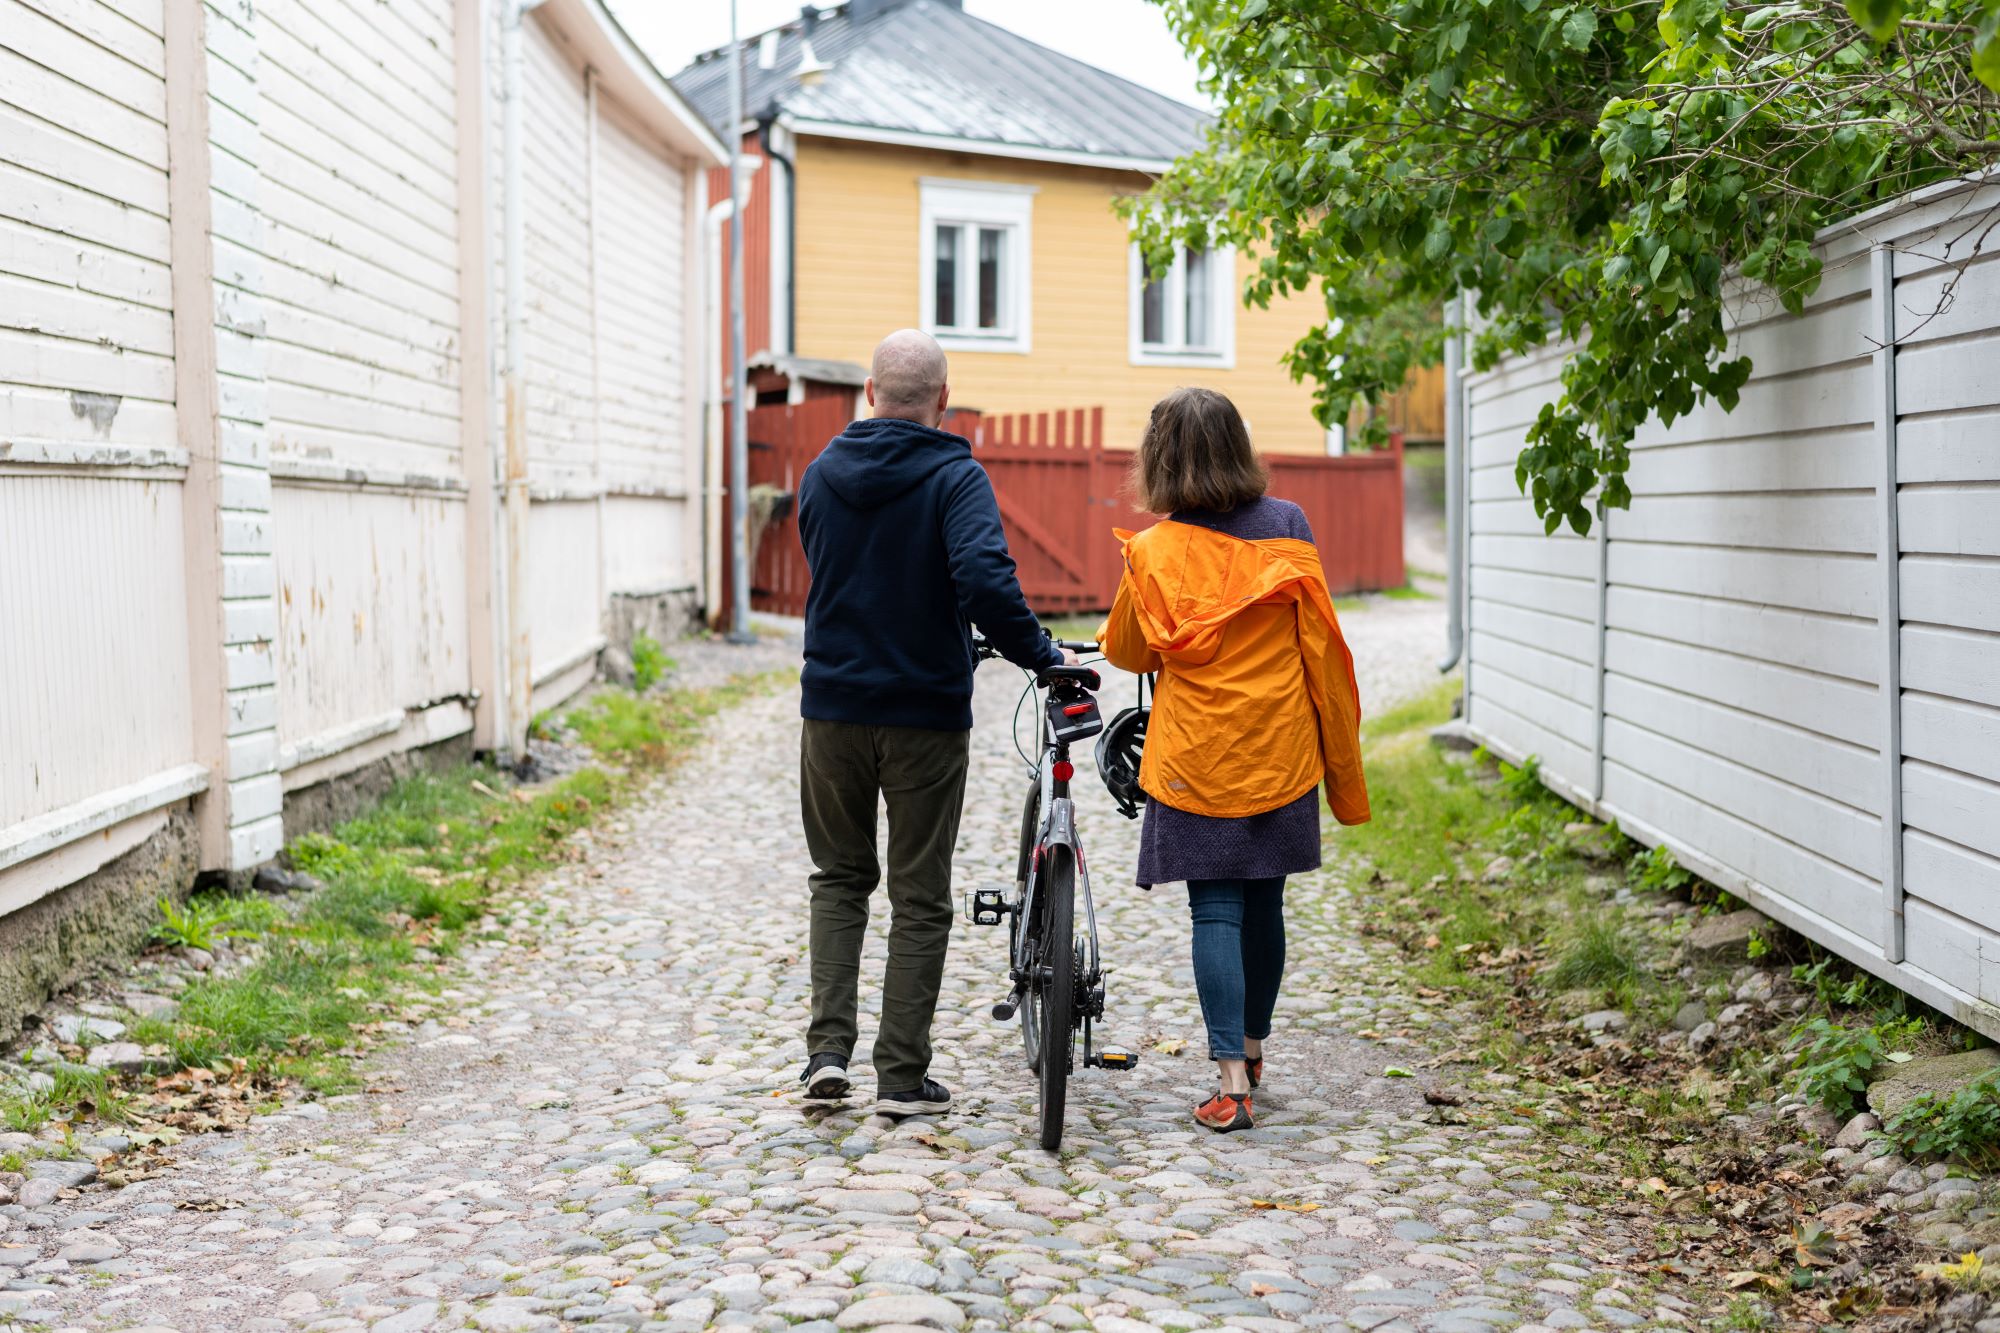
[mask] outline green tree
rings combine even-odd
[[[1627,505],[1627,442],[1650,415],[1669,422],[1710,398],[1732,409],[1751,368],[1725,337],[1726,275],[1739,271],[1795,312],[1817,287],[1820,265],[1809,244],[1819,227],[1923,184],[2000,163],[2000,0],[1849,0],[1848,5],[1720,0],[1159,0],[1222,108],[1206,149],[1181,160],[1129,210],[1156,265],[1178,244],[1234,243],[1260,256],[1246,299],[1324,287],[1328,319],[1288,353],[1294,375],[1314,377],[1322,421],[1344,420],[1352,403],[1396,390],[1410,366],[1436,358],[1444,331],[1412,316],[1463,288],[1477,299],[1476,367],[1559,338],[1574,342],[1560,397],[1530,426],[1516,473],[1547,526],[1589,531],[1594,492],[1610,507]]]

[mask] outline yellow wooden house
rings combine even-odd
[[[745,193],[746,343],[753,364],[794,359],[863,363],[884,332],[911,325],[934,333],[950,354],[954,404],[998,413],[1103,407],[1106,445],[1132,447],[1158,397],[1178,385],[1199,384],[1227,393],[1243,411],[1258,447],[1271,453],[1324,454],[1339,441],[1313,419],[1310,385],[1295,382],[1280,357],[1325,315],[1318,299],[1300,297],[1250,309],[1240,299],[1251,258],[1228,250],[1182,252],[1167,275],[1151,280],[1114,201],[1144,192],[1174,158],[1202,143],[1206,114],[964,13],[958,0],[853,0],[831,8],[806,7],[798,19],[738,44],[746,117],[737,127],[755,172]],[[703,55],[673,80],[713,125],[729,128],[728,48]],[[715,223],[730,206],[726,175],[715,173]]]

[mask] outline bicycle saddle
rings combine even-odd
[[[1093,693],[1101,689],[1101,678],[1098,672],[1091,667],[1058,665],[1044,668],[1037,673],[1038,682],[1045,686],[1059,682],[1068,682],[1076,684]]]

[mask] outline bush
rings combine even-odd
[[[1907,1156],[1955,1158],[1977,1167],[2000,1166],[2000,1070],[1993,1070],[1947,1096],[1930,1094],[1917,1098],[1895,1113],[1884,1127],[1884,1134]]]
[[[1839,1115],[1850,1116],[1860,1108],[1867,1087],[1881,1066],[1911,1058],[1897,1048],[1915,1036],[1922,1024],[1915,1020],[1895,1019],[1861,1030],[1840,1027],[1816,1017],[1792,1038],[1796,1091]]]
[[[635,689],[642,693],[647,692],[663,678],[665,673],[673,664],[658,641],[641,631],[632,640],[630,655],[633,667]]]
[[[1665,893],[1679,893],[1694,883],[1697,877],[1680,865],[1665,845],[1658,845],[1631,860],[1629,871],[1632,882],[1640,889]]]

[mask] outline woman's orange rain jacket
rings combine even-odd
[[[1359,747],[1359,700],[1351,661],[1326,584],[1316,547],[1298,538],[1247,540],[1169,519],[1137,535],[1119,530],[1127,566],[1111,613],[1099,635],[1106,659],[1123,670],[1160,673],[1140,771],[1140,787],[1168,807],[1224,819],[1249,816],[1282,807],[1324,782],[1330,807],[1342,825],[1367,822],[1370,812]]]

